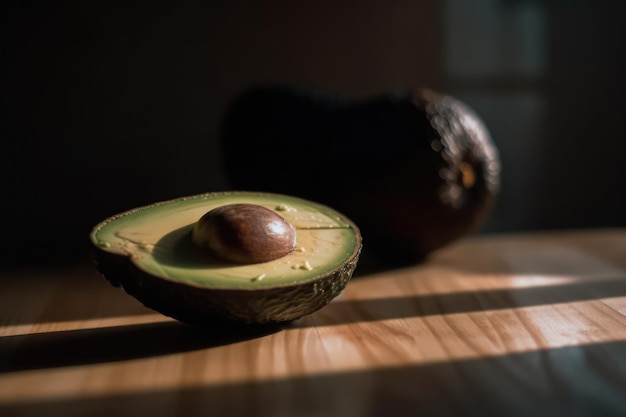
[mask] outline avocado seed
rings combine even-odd
[[[277,259],[286,255],[295,249],[296,243],[296,235],[295,228],[282,217],[272,210],[255,204],[240,203],[226,205],[215,208],[204,214],[194,226],[192,232],[192,241],[197,245],[207,250],[215,256],[224,260],[241,264],[249,264],[265,262]]]

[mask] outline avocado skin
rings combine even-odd
[[[332,93],[286,85],[254,86],[236,98],[224,116],[221,132],[222,153],[228,181],[233,188],[270,191],[302,197],[335,207],[357,223],[368,243],[363,258],[385,263],[407,263],[422,260],[432,252],[480,228],[488,218],[499,192],[500,166],[498,152],[484,124],[468,106],[451,96],[427,89],[405,89],[368,99],[352,99]],[[471,165],[476,181],[471,188],[462,187],[460,163]],[[456,194],[444,191],[456,188]]]
[[[127,256],[117,255],[99,250],[93,251],[92,259],[98,272],[114,286],[120,287],[147,307],[182,322],[196,326],[212,326],[225,323],[269,325],[292,321],[319,310],[340,294],[350,280],[358,262],[360,249],[339,268],[326,276],[308,282],[257,290],[213,289],[195,287],[153,276],[137,268]]]

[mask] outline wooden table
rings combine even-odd
[[[63,267],[4,271],[0,283],[0,416],[286,416],[448,416],[626,416],[626,229],[472,237],[441,250],[423,264],[379,272],[359,271],[339,298],[317,313],[281,328],[232,331],[202,330],[186,326],[147,309],[100,277],[89,264]]]

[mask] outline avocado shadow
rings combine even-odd
[[[282,330],[278,325],[249,326],[227,325],[223,323],[208,324],[203,327],[192,326],[176,321],[167,321],[158,323],[140,324],[101,328],[64,331],[0,337],[0,374],[30,370],[104,363],[172,354],[222,346],[266,336]]]

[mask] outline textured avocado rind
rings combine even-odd
[[[320,309],[341,293],[351,278],[357,264],[359,253],[355,254],[339,268],[330,273],[319,278],[305,283],[256,290],[218,289],[206,289],[166,280],[147,273],[134,266],[129,258],[96,250],[93,257],[98,271],[115,286],[120,286],[130,295],[147,307],[180,321],[195,325],[204,325],[223,320],[253,324],[270,324],[291,321],[312,313]]]
[[[356,268],[362,248],[361,236],[358,227],[342,215],[342,221],[346,222],[355,231],[356,243],[353,251],[337,268],[305,281],[254,289],[199,287],[163,278],[144,271],[134,263],[131,256],[110,252],[98,246],[95,237],[96,232],[92,233],[92,242],[94,246],[92,253],[92,260],[98,272],[116,287],[122,287],[125,292],[138,300],[146,307],[185,323],[201,326],[212,326],[219,323],[260,324],[275,324],[292,321],[312,313],[322,308],[341,293],[348,283]]]

